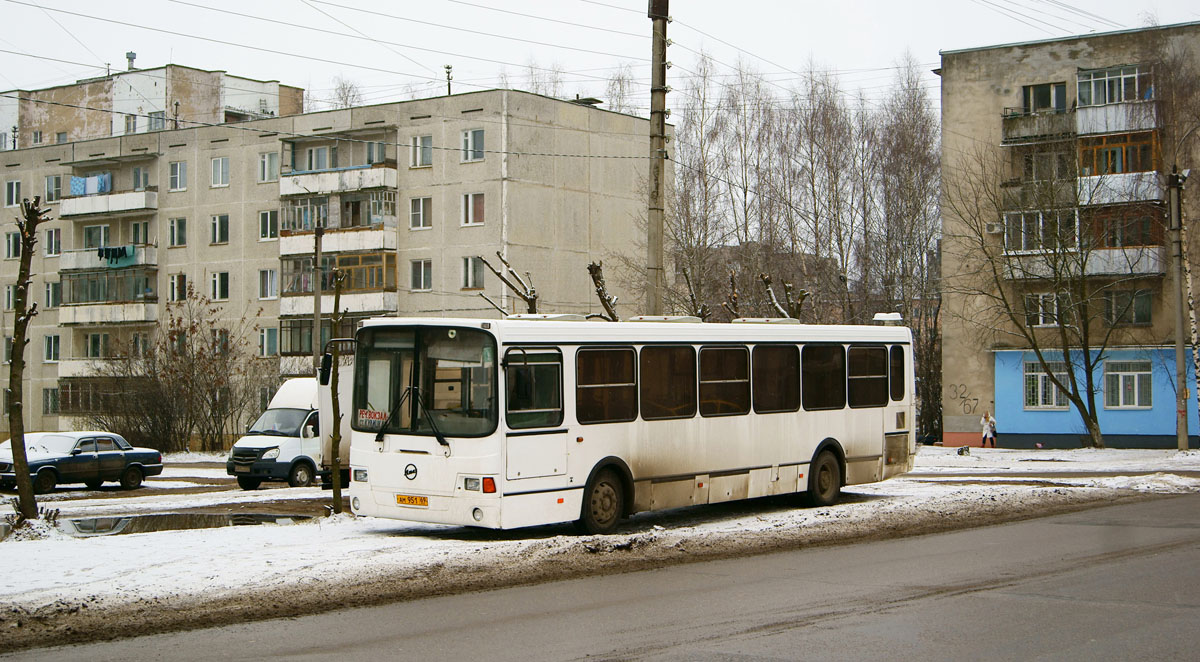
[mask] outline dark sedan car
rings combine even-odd
[[[161,453],[153,449],[134,447],[118,434],[95,431],[72,431],[74,432],[29,433],[25,435],[26,454],[35,492],[44,493],[52,491],[57,484],[83,483],[94,490],[106,481],[117,481],[124,489],[135,489],[141,485],[143,478],[160,474],[163,469]],[[12,488],[15,484],[11,440],[0,443],[0,487]]]

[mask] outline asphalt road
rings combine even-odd
[[[216,659],[472,660],[677,660],[1049,659],[1056,660],[1196,659],[1200,633],[1200,495],[1186,495],[958,532],[839,547],[825,547],[410,602],[74,647],[26,651],[11,658],[39,660]]]

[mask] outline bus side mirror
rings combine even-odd
[[[319,371],[318,374],[318,381],[321,386],[329,385],[332,367],[332,355],[329,353],[324,353],[321,358]]]

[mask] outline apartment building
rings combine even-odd
[[[1049,377],[1046,367],[1066,381],[1071,372],[1086,395],[1089,383],[1106,445],[1130,447],[1175,447],[1174,286],[1167,249],[1166,154],[1185,168],[1200,154],[1194,147],[1178,154],[1166,141],[1182,134],[1187,127],[1167,126],[1161,107],[1161,52],[1187,50],[1200,55],[1200,22],[1169,26],[943,52],[941,65],[943,142],[943,400],[944,444],[979,444],[982,414],[992,412],[998,422],[1000,445],[1078,447],[1086,430],[1075,407]],[[1190,412],[1192,434],[1197,430],[1194,390]]]
[[[311,374],[315,279],[322,279],[321,311],[327,315],[334,305],[329,273],[336,267],[347,275],[340,300],[348,321],[335,335],[325,320],[320,337],[350,334],[358,321],[372,315],[403,314],[492,317],[499,314],[480,294],[513,313],[524,308],[477,259],[501,253],[537,286],[543,310],[584,314],[602,311],[585,268],[588,262],[637,251],[638,221],[643,216],[647,120],[523,92],[491,90],[441,97],[208,126],[155,131],[0,152],[0,179],[19,194],[5,201],[5,234],[14,233],[18,198],[40,194],[49,202],[52,220],[42,228],[32,284],[41,310],[30,336],[25,399],[30,430],[72,427],[71,413],[79,413],[95,363],[150,336],[170,301],[183,297],[189,285],[219,303],[227,320],[255,316],[259,354],[279,363],[280,375]],[[15,281],[17,259],[8,253],[0,272],[6,283]],[[322,271],[312,270],[319,228]],[[622,302],[635,301],[609,279]],[[11,336],[11,310],[4,318],[5,336]]]

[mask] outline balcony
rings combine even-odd
[[[126,216],[151,213],[157,210],[157,192],[152,190],[142,190],[62,198],[59,213],[61,218],[89,218],[99,216]]]
[[[348,228],[328,228],[322,239],[322,253],[357,252],[361,251],[396,250],[398,237],[394,224],[383,223],[379,226]],[[314,239],[312,233],[302,234],[281,235],[279,244],[280,256],[312,255],[314,251]]]
[[[1165,192],[1159,181],[1157,172],[1151,171],[1082,177],[1078,178],[1078,205],[1106,205],[1165,200]]]
[[[1125,133],[1154,130],[1158,124],[1152,102],[1126,102],[1103,105],[1081,107],[1076,110],[1076,131],[1079,136],[1098,134]]]
[[[378,164],[340,168],[317,171],[295,171],[289,174],[283,174],[279,180],[279,197],[326,195],[381,188],[396,189],[398,185],[398,173],[394,162],[389,162],[391,167],[383,167]]]
[[[1076,205],[1076,183],[1072,180],[1029,181],[1016,179],[1001,184],[1002,202],[1004,210],[1023,210],[1072,207]]]
[[[59,310],[59,325],[98,325],[144,323],[152,323],[157,321],[158,307],[156,301],[138,302],[99,302],[64,305]]]
[[[112,269],[136,266],[157,266],[157,247],[149,244],[132,244],[124,246],[127,253],[123,256],[108,256],[102,255],[99,248],[67,250],[62,252],[59,257],[59,271],[81,270]],[[110,251],[114,247],[107,247]]]
[[[371,313],[386,314],[394,314],[398,309],[398,296],[396,291],[375,291],[369,292],[343,293],[340,298],[341,310],[353,314]],[[312,318],[313,312],[313,295],[285,296],[280,299],[280,317],[295,316]],[[333,310],[333,294],[322,294],[322,310],[326,315]]]
[[[105,361],[107,359],[81,358],[68,358],[58,361],[58,378],[88,377],[94,374],[94,368]]]
[[[1007,258],[1005,268],[1006,277],[1010,280],[1061,280],[1076,277],[1081,268],[1088,277],[1119,277],[1160,276],[1166,273],[1167,262],[1166,251],[1163,246],[1135,246],[1129,247],[1086,249],[1082,251],[1056,251],[1044,253],[1032,252],[1025,254],[1011,255]]]
[[[1049,110],[1032,113],[1028,113],[1021,109],[1006,108],[1002,117],[1002,145],[1013,145],[1067,139],[1072,137],[1076,128],[1076,122],[1073,113]]]

